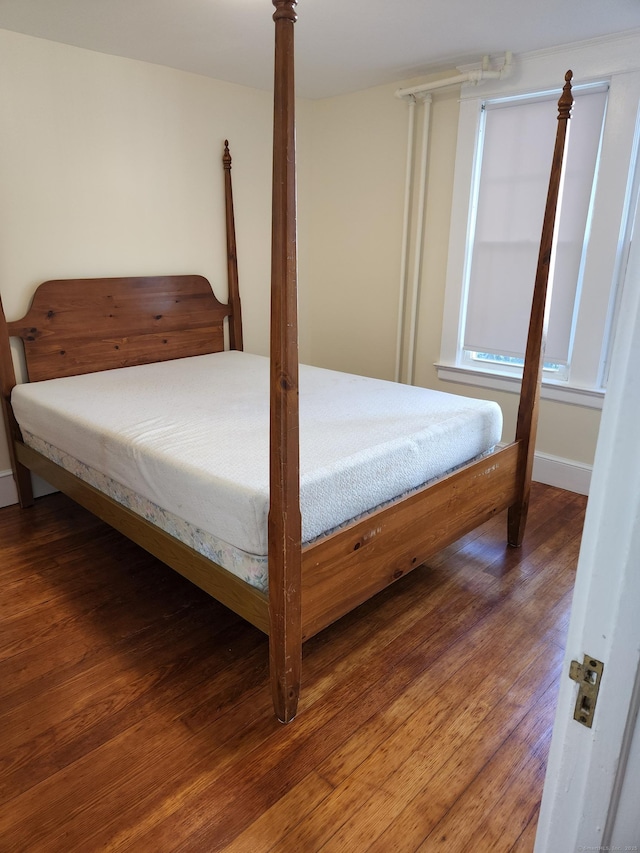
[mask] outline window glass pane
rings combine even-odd
[[[551,161],[557,116],[557,98],[557,93],[546,100],[501,102],[498,108],[487,107],[484,117],[483,143],[467,301],[464,348],[476,352],[488,352],[510,357],[521,357],[524,352]],[[577,301],[606,99],[606,91],[588,91],[576,93],[570,126],[563,196],[560,211],[553,294],[547,344],[547,360],[564,364],[569,362],[573,326]]]

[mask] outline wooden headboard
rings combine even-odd
[[[21,338],[24,344],[26,364],[29,382],[216,352],[224,350],[224,319],[233,315],[231,305],[224,305],[217,300],[207,279],[197,275],[51,280],[40,285],[35,293],[29,311],[22,319],[7,323],[9,335]]]

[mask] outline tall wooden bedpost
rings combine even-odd
[[[15,373],[11,351],[8,327],[1,299],[0,300],[0,389],[2,410],[13,473],[19,501],[22,508],[33,506],[34,500],[30,471],[17,461],[15,450],[14,440],[21,437],[20,430],[12,411],[10,404],[11,393],[16,384]]]
[[[275,64],[272,221],[270,454],[270,503],[268,527],[270,634],[270,665],[272,692],[275,711],[281,722],[289,722],[295,716],[299,694],[302,650],[301,613],[301,529],[299,475],[298,374],[296,215],[294,47],[295,0],[272,0],[275,7]]]
[[[228,290],[228,300],[232,310],[229,325],[229,343],[231,349],[241,351],[243,346],[241,307],[238,278],[235,226],[231,174],[232,159],[230,154],[228,140],[225,140],[223,158],[225,186],[226,234],[227,248]]]
[[[537,427],[540,391],[547,327],[548,309],[551,293],[547,293],[554,241],[557,207],[562,177],[567,129],[573,102],[571,91],[572,70],[565,73],[565,83],[562,94],[558,102],[558,124],[540,246],[524,365],[522,385],[515,440],[521,442],[517,476],[518,500],[508,511],[508,543],[517,547],[522,544],[528,512]]]

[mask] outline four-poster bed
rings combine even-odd
[[[559,120],[536,281],[515,442],[497,451],[479,447],[453,464],[447,463],[435,481],[409,485],[330,526],[327,535],[305,536],[301,500],[296,293],[296,219],[293,36],[296,0],[275,0],[275,58],[270,386],[270,420],[267,535],[268,581],[261,589],[221,565],[202,544],[176,533],[184,495],[172,481],[165,486],[158,455],[183,427],[160,419],[162,413],[146,414],[145,430],[161,437],[149,460],[139,455],[137,432],[130,451],[116,442],[112,451],[113,466],[129,470],[139,467],[141,480],[150,484],[157,467],[160,485],[150,485],[153,510],[139,509],[134,491],[113,496],[100,471],[74,468],[45,429],[61,417],[62,431],[77,428],[64,422],[66,403],[58,403],[58,389],[71,387],[71,406],[108,385],[105,410],[114,413],[112,396],[124,374],[141,377],[133,390],[161,388],[168,370],[215,362],[234,385],[239,352],[224,353],[224,324],[228,323],[231,350],[243,350],[231,187],[231,159],[227,145],[224,154],[229,282],[229,304],[218,303],[207,281],[199,276],[49,281],[39,287],[26,317],[8,323],[0,309],[0,356],[3,409],[20,504],[32,504],[30,472],[34,472],[91,510],[269,635],[273,703],[278,719],[287,722],[295,716],[298,699],[303,641],[425,561],[432,554],[508,507],[508,542],[520,545],[527,516],[541,374],[545,298],[567,120],[571,109],[570,72],[559,105]],[[13,336],[23,341],[29,384],[17,387],[9,340]],[[164,491],[175,493],[175,507],[157,507],[156,495]],[[303,383],[333,381],[306,368]],[[29,409],[31,389],[46,396]],[[73,445],[83,445],[85,433],[79,427]],[[23,424],[40,424],[35,434]]]

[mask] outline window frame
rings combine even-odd
[[[630,229],[629,218],[638,184],[637,173],[632,167],[637,156],[639,131],[640,71],[638,67],[636,39],[611,40],[608,50],[595,51],[592,46],[575,47],[588,71],[576,83],[606,83],[609,87],[609,97],[603,134],[599,174],[592,215],[592,232],[586,255],[581,300],[577,317],[572,363],[567,378],[559,378],[544,372],[541,397],[601,409],[605,393],[607,365],[618,294],[624,275],[624,258],[628,252]],[[436,364],[438,377],[443,380],[518,393],[521,371],[470,363],[462,356],[462,332],[465,304],[466,269],[470,258],[469,235],[473,226],[473,189],[476,184],[478,163],[477,148],[483,102],[491,98],[526,96],[555,89],[564,75],[561,53],[543,52],[522,58],[518,84],[511,80],[499,81],[490,90],[464,86],[461,96],[440,359]],[[556,86],[548,84],[553,73],[557,75]]]

